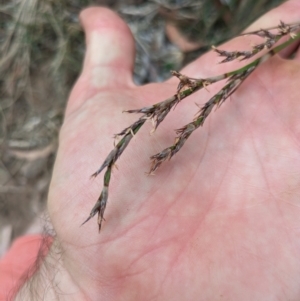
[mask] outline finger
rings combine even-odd
[[[84,102],[100,90],[105,90],[132,85],[132,72],[134,64],[135,50],[134,40],[130,30],[126,23],[114,12],[106,8],[92,7],[81,11],[80,18],[85,34],[86,40],[86,50],[82,72],[76,84],[72,90],[68,103],[67,114],[76,109]]]
[[[182,71],[185,74],[192,77],[198,77],[203,78],[232,70],[241,67],[242,63],[236,60],[230,63],[222,64],[218,64],[222,59],[215,52],[211,51],[185,67]],[[282,21],[286,23],[292,23],[300,21],[299,15],[300,11],[300,1],[296,0],[290,0],[262,16],[248,28],[245,32],[248,32],[270,27],[277,26]],[[256,42],[262,42],[251,36],[242,36],[234,39],[218,47],[228,51],[243,50],[247,50],[251,49],[251,45]]]
[[[87,49],[84,62],[83,73],[87,73],[93,76],[93,82],[98,87],[112,86],[116,83],[127,83],[131,80],[134,63],[134,56],[135,52],[134,41],[130,30],[126,24],[117,14],[110,10],[105,8],[88,8],[81,13],[80,18],[82,24],[85,32]]]

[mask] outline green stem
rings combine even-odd
[[[291,38],[287,41],[271,49],[270,49],[268,53],[270,53],[273,55],[278,53],[285,48],[297,40],[300,39],[300,33],[298,33],[292,38]],[[252,62],[244,66],[243,67],[227,73],[227,75],[231,76],[232,75],[239,74],[245,71],[251,67],[256,66],[263,61],[263,57],[264,58],[266,54],[263,55]]]

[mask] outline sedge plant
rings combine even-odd
[[[205,78],[193,78],[176,71],[171,71],[172,75],[178,78],[179,82],[177,89],[174,94],[165,100],[152,105],[138,109],[127,110],[126,113],[133,113],[142,114],[136,121],[114,136],[120,139],[108,155],[100,167],[91,177],[97,177],[104,169],[105,171],[102,190],[98,199],[84,223],[88,221],[98,213],[98,224],[100,232],[104,216],[106,205],[108,200],[112,169],[133,138],[148,120],[152,121],[154,131],[158,128],[170,111],[175,108],[184,99],[200,90],[220,81],[226,80],[225,85],[201,107],[191,122],[176,130],[176,136],[173,144],[150,157],[151,163],[149,174],[153,174],[164,162],[170,160],[184,145],[193,132],[202,126],[214,108],[219,108],[241,85],[248,77],[252,73],[263,63],[296,41],[300,39],[300,23],[288,24],[281,21],[280,24],[274,27],[245,33],[239,36],[252,35],[257,36],[263,39],[261,43],[253,45],[251,50],[243,51],[228,51],[214,47],[212,47],[216,54],[224,59],[219,63],[225,63],[237,60],[243,62],[246,60],[252,60],[240,68],[226,73],[211,77]],[[281,42],[283,37],[288,37],[285,41]]]

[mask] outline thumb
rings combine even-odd
[[[132,77],[132,72],[134,64],[135,52],[135,46],[133,37],[130,30],[124,21],[114,12],[106,8],[100,7],[91,7],[81,11],[80,18],[86,37],[86,52],[84,60],[82,72],[78,80],[71,93],[68,104],[67,113],[74,110],[91,96],[101,90],[115,89],[117,87],[129,86],[133,84]]]
[[[103,87],[107,85],[111,86],[117,82],[127,82],[131,80],[132,76],[132,71],[134,63],[134,41],[130,30],[123,20],[114,12],[106,8],[92,7],[81,12],[80,19],[85,32],[87,49],[84,64],[83,73],[86,72],[90,73],[92,71],[93,80]]]

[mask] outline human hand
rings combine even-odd
[[[218,90],[209,86],[209,91],[197,93],[181,103],[150,137],[151,125],[140,130],[118,162],[119,170],[114,171],[111,182],[109,198],[101,233],[97,231],[96,217],[80,228],[101,190],[102,182],[101,175],[91,182],[89,175],[97,169],[112,147],[112,135],[120,131],[137,118],[133,115],[122,114],[123,110],[147,106],[170,96],[176,91],[177,79],[172,79],[164,83],[135,87],[131,77],[134,60],[134,42],[127,26],[112,12],[103,8],[88,8],[81,15],[87,39],[87,51],[82,73],[70,96],[64,122],[60,135],[60,143],[49,194],[49,213],[57,235],[53,253],[61,253],[59,270],[54,277],[55,289],[59,291],[61,299],[84,300],[293,300],[299,299],[300,265],[300,155],[299,140],[300,134],[298,84],[300,73],[299,53],[291,60],[275,57],[261,66],[246,80],[240,88],[187,142],[184,147],[170,162],[163,165],[153,177],[146,177],[149,157],[173,142],[173,131],[190,121],[197,110],[193,102],[203,103]],[[219,59],[215,53],[209,52],[184,69],[183,74],[199,78],[220,74],[233,69],[232,65],[217,65]],[[300,1],[290,1],[259,19],[251,30],[277,25],[280,20],[291,23],[299,20]],[[241,38],[226,43],[221,49],[235,50],[249,45],[249,40]]]

